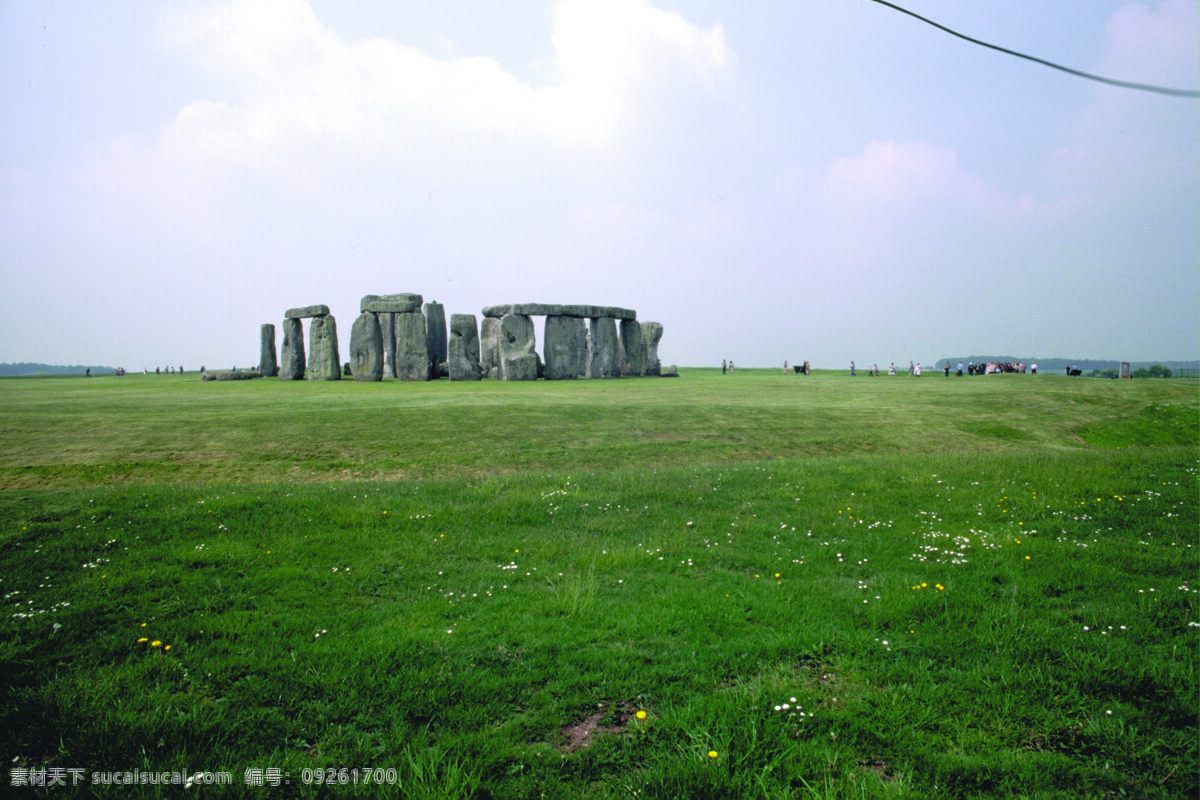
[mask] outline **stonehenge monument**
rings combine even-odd
[[[662,375],[657,351],[664,327],[658,322],[639,322],[634,310],[607,306],[529,303],[490,306],[482,309],[483,319],[478,328],[474,314],[452,314],[448,329],[443,305],[434,301],[425,304],[419,293],[362,296],[359,315],[351,327],[348,374],[360,382],[380,382],[386,377],[408,381],[427,381],[447,374],[452,381],[477,381],[484,377],[514,380],[638,377]],[[339,380],[342,376],[335,319],[326,305],[314,305],[286,310],[279,362],[275,360],[275,325],[261,325],[259,374],[287,380]],[[544,316],[544,357],[537,352],[533,316]],[[303,319],[310,319],[308,356],[305,360]]]

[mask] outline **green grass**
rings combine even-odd
[[[0,660],[0,755],[11,763],[4,791],[21,796],[11,769],[83,769],[83,781],[46,795],[173,796],[173,788],[90,785],[93,771],[229,771],[234,785],[197,787],[205,796],[608,797],[1194,797],[1200,784],[1197,747],[1198,407],[1196,381],[1106,381],[1024,376],[886,378],[685,370],[681,379],[513,384],[209,383],[165,376],[0,382]],[[244,778],[270,768],[289,784],[250,790]],[[347,785],[317,785],[317,772],[342,769]],[[389,785],[363,786],[366,769]]]

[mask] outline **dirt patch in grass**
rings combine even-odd
[[[559,731],[565,740],[557,748],[560,752],[571,753],[587,747],[595,740],[605,735],[618,732],[626,727],[632,720],[636,719],[637,708],[636,704],[626,701],[613,708],[596,712],[571,725],[564,727]]]

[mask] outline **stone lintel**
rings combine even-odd
[[[420,310],[423,302],[423,295],[412,293],[402,293],[386,295],[367,295],[360,299],[360,312],[385,313],[412,313]]]
[[[528,316],[561,316],[581,318],[597,318],[608,317],[617,320],[636,320],[636,311],[615,307],[588,305],[577,305],[527,303],[490,306],[483,309],[483,317],[501,318],[509,314]]]
[[[327,305],[319,304],[304,307],[294,308],[287,310],[284,315],[285,319],[293,319],[312,318],[326,316],[330,315],[330,310]]]

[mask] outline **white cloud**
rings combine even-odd
[[[922,142],[871,141],[860,155],[836,159],[830,167],[825,181],[818,189],[816,201],[830,204],[839,209],[852,208],[872,216],[879,214],[902,219],[906,213],[923,214],[933,207],[954,209],[967,216],[997,220],[1050,215],[1061,209],[1063,205],[1045,203],[1026,193],[1016,195],[998,189],[959,165],[956,151]]]
[[[1058,189],[1095,198],[1108,197],[1118,201],[1158,197],[1166,187],[1192,194],[1200,174],[1197,146],[1200,131],[1195,100],[1097,84],[1089,86],[1090,100],[1066,143],[1055,153],[1051,168]],[[1200,4],[1192,0],[1167,0],[1153,8],[1142,4],[1127,4],[1109,18],[1103,57],[1090,71],[1114,79],[1195,90],[1200,82],[1197,65],[1200,48]]]
[[[541,87],[522,81],[486,57],[442,59],[382,38],[348,43],[322,25],[302,0],[235,0],[168,18],[167,37],[224,80],[235,97],[225,99],[239,114],[201,100],[183,110],[171,126],[171,135],[197,138],[201,151],[214,152],[212,144],[235,158],[240,144],[257,157],[291,142],[320,140],[332,145],[387,149],[394,158],[410,156],[413,148],[459,142],[465,134],[535,139],[544,146],[606,145],[620,134],[622,123],[639,110],[631,106],[640,86],[668,81],[719,81],[734,62],[720,27],[702,31],[677,15],[649,7],[640,0],[567,0],[557,8],[552,39],[554,50],[553,81]]]

